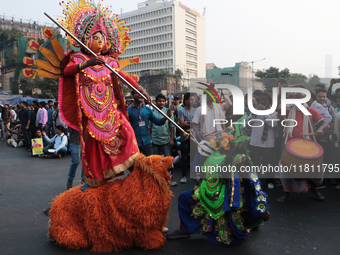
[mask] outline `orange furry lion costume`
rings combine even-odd
[[[135,161],[134,169],[131,174],[124,179],[115,180],[96,188],[88,188],[85,192],[81,192],[81,185],[67,191],[55,198],[52,204],[50,212],[50,225],[48,229],[49,238],[55,240],[58,244],[67,248],[76,250],[92,247],[92,251],[103,252],[118,251],[122,249],[137,246],[146,249],[159,249],[164,245],[165,239],[162,230],[166,223],[171,203],[171,192],[169,188],[170,176],[166,170],[172,165],[173,158],[154,155],[149,157],[139,154]]]

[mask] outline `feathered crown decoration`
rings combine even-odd
[[[131,29],[124,26],[125,20],[120,21],[117,17],[108,7],[104,8],[99,1],[96,5],[93,0],[72,0],[65,3],[63,0],[60,4],[63,8],[64,17],[59,18],[60,23],[81,41],[91,48],[92,39],[92,35],[100,31],[104,36],[106,43],[102,53],[108,52],[113,57],[117,59],[119,55],[124,52],[131,42],[131,38],[127,33]],[[36,65],[38,69],[25,68],[23,71],[24,76],[36,78],[36,76],[52,78],[56,79],[62,77],[64,68],[68,62],[68,57],[64,55],[64,50],[50,28],[46,27],[43,30],[45,36],[51,41],[54,52],[49,50],[34,40],[29,40],[29,47],[40,52],[47,60],[47,61],[25,57],[22,62],[26,65],[31,66]],[[132,64],[140,64],[141,58],[137,57],[125,59],[118,61],[120,69]],[[137,82],[139,81],[139,76],[134,74],[123,73]],[[70,45],[79,46],[77,42],[67,35]]]
[[[71,0],[67,2],[63,1],[59,3],[62,7],[64,16],[57,19],[60,23],[81,41],[90,47],[92,35],[99,31],[105,36],[106,43],[106,47],[104,48],[104,52],[109,52],[117,57],[124,52],[131,42],[131,37],[126,33],[132,30],[128,27],[124,26],[126,20],[119,20],[116,15],[111,11],[109,7],[103,7],[99,0],[96,5],[95,0]],[[79,48],[78,43],[69,36],[68,37],[69,43]]]

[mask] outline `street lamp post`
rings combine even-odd
[[[254,73],[253,64],[256,62],[262,61],[266,59],[267,58],[264,58],[259,60],[253,61],[251,61],[252,65],[252,74],[253,88],[255,91],[254,77]]]

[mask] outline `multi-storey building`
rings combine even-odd
[[[184,79],[188,79],[193,80],[206,77],[205,60],[205,17],[182,4],[174,0],[149,0],[139,4],[137,10],[125,13],[119,15],[119,19],[125,19],[127,24],[131,30],[130,34],[132,42],[128,49],[120,56],[123,58],[130,58],[137,56],[141,56],[141,63],[137,65],[129,65],[124,71],[142,76],[142,70],[165,70],[174,73],[178,68],[182,71]]]
[[[15,28],[22,32],[24,37],[36,39],[43,39],[47,38],[43,35],[42,30],[45,26],[48,26],[54,29],[56,28],[56,26],[51,24],[43,23],[45,24],[40,24],[39,22],[30,20],[17,19],[13,17],[9,17],[4,15],[0,15],[0,29],[10,29]]]
[[[253,88],[253,90],[264,90],[264,85],[256,76],[257,69],[253,69],[251,63],[247,62],[240,62],[236,63],[234,67],[218,68],[215,64],[211,63],[206,64],[207,80],[208,83],[229,84],[234,85],[238,87],[242,90],[244,94],[248,93],[248,88]]]

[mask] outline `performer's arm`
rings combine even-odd
[[[78,67],[78,65],[74,63],[71,64],[71,63],[67,65],[64,70],[64,76],[73,76],[79,72],[77,65]]]
[[[147,99],[147,101],[151,103],[151,98],[147,92],[145,91],[143,87],[138,84],[130,77],[123,72],[119,70],[118,72],[124,79],[128,81],[130,85],[131,85],[139,91],[140,91],[142,95],[144,95]]]
[[[70,62],[66,67],[64,70],[64,75],[67,76],[73,76],[78,73],[82,70],[88,67],[98,65],[103,65],[105,64],[105,60],[102,57],[98,56],[86,61],[81,63],[75,64],[71,59]]]

